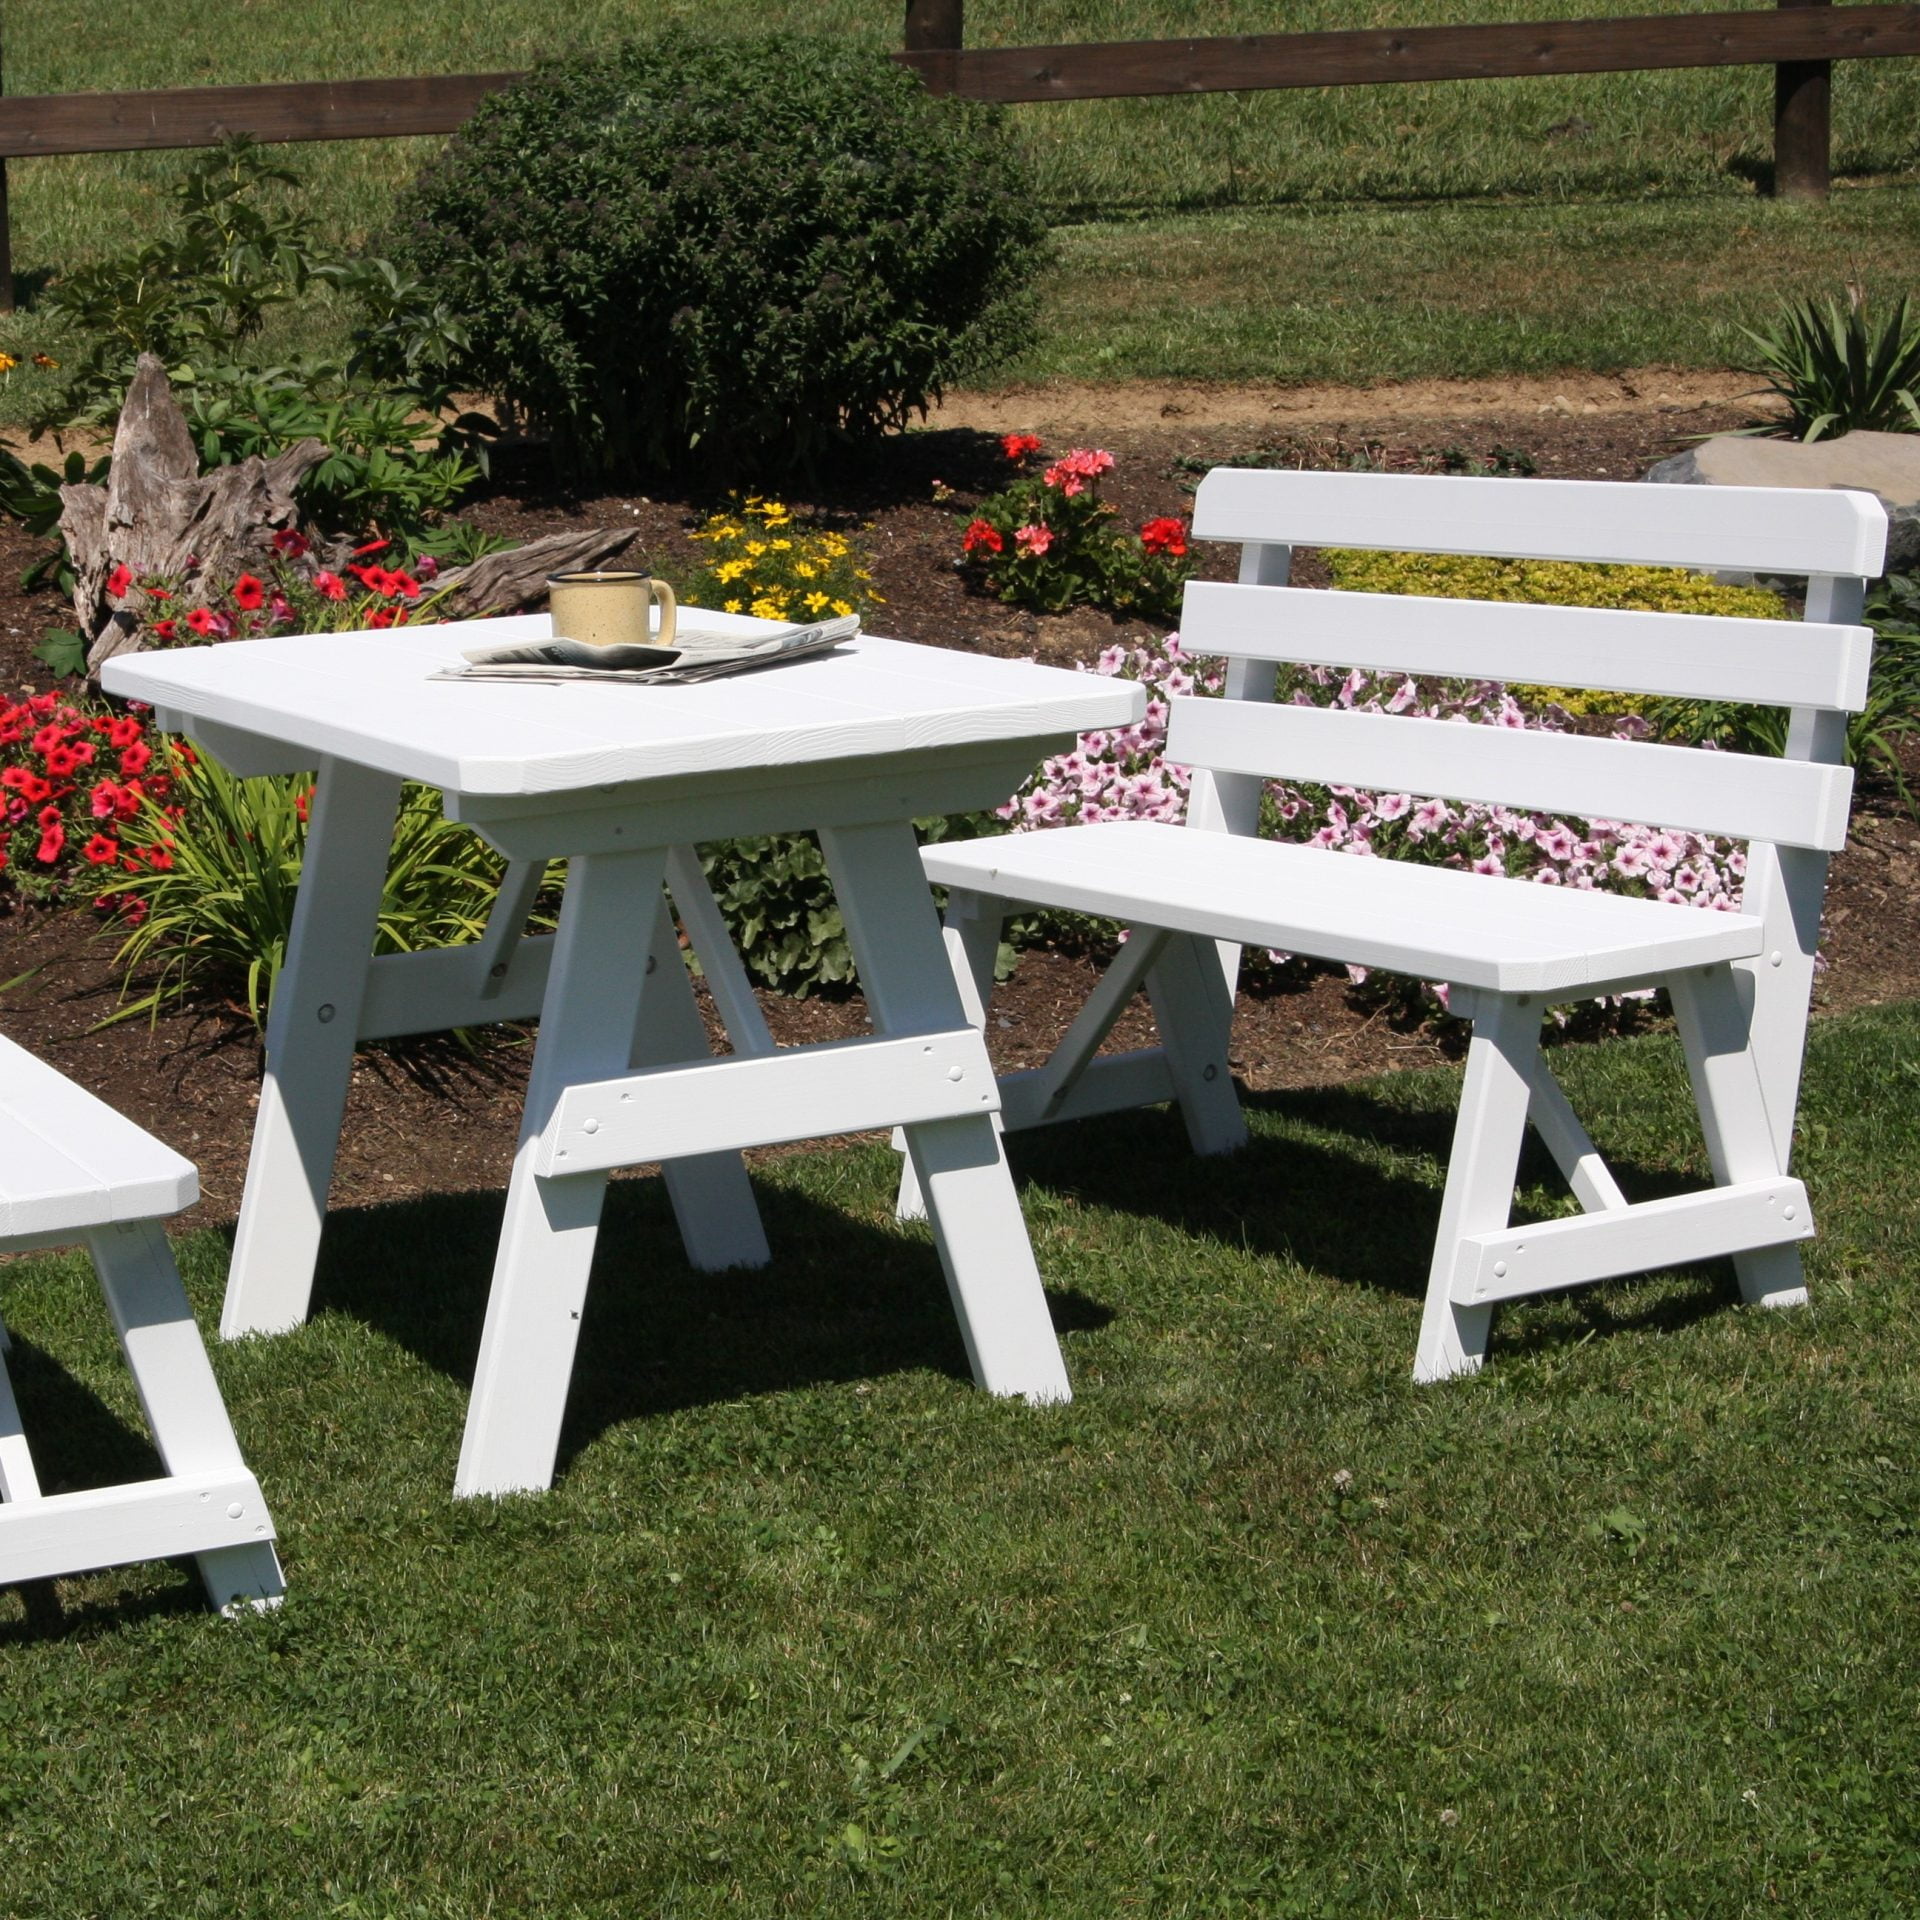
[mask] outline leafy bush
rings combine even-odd
[[[495,423],[470,412],[445,425],[423,415],[418,394],[370,386],[330,367],[263,369],[223,368],[184,389],[183,408],[205,471],[256,455],[268,457],[310,436],[327,444],[329,456],[304,476],[295,494],[304,520],[329,531],[408,537],[426,532],[486,470],[486,440]]]
[[[749,974],[780,993],[803,998],[819,990],[850,987],[856,978],[852,956],[824,857],[811,833],[717,843],[699,849],[701,864]],[[923,843],[953,836],[965,838],[1000,830],[992,813],[927,818],[913,823]]]
[[[709,548],[707,559],[682,596],[691,604],[780,621],[812,621],[864,612],[881,599],[872,589],[868,562],[844,533],[797,524],[790,510],[780,502],[749,495],[731,510],[710,516],[692,537]]]
[[[194,992],[240,992],[251,1019],[261,1024],[287,948],[302,860],[312,782],[306,775],[239,779],[210,757],[175,742],[172,786],[163,805],[149,799],[123,832],[136,866],[103,891],[134,923],[116,958],[129,985],[145,975],[146,991],[119,1016],[156,1011]],[[502,859],[472,832],[444,819],[437,790],[410,784],[404,791],[381,907],[374,952],[403,952],[464,943],[482,932],[503,871]]]
[[[269,310],[297,299],[328,270],[317,255],[308,223],[276,190],[295,186],[299,177],[242,137],[193,158],[169,194],[181,217],[177,232],[161,235],[128,254],[80,268],[55,280],[43,299],[47,313],[78,335],[82,344],[59,396],[35,426],[55,429],[76,421],[114,417],[141,352],[153,352],[172,369],[190,374],[195,362],[228,360],[235,345],[257,334]]]
[[[1056,613],[1078,603],[1167,623],[1178,619],[1183,584],[1192,572],[1184,522],[1171,516],[1148,520],[1136,536],[1123,529],[1116,510],[1099,498],[1099,480],[1116,464],[1110,452],[1075,448],[1037,473],[1025,472],[1008,487],[982,501],[962,535],[962,566],[976,581],[1007,604]],[[1042,456],[1040,439],[1030,434],[1008,434],[1001,443],[1006,456],[1019,468]]]
[[[290,196],[300,177],[240,138],[191,161],[169,194],[180,214],[178,227],[128,254],[78,270],[53,283],[45,307],[78,337],[65,383],[35,424],[46,429],[115,420],[140,352],[153,352],[166,364],[205,469],[279,451],[311,436],[327,443],[330,456],[303,478],[298,495],[303,517],[326,530],[420,537],[483,472],[494,421],[471,411],[447,421],[450,360],[468,344],[462,325],[413,278],[382,259],[347,260],[322,246]],[[339,286],[357,297],[364,315],[354,358],[345,368],[321,360],[278,366],[248,364],[244,356],[271,310],[299,299],[321,283]],[[50,531],[59,511],[49,469],[25,467],[0,462],[0,502],[39,531]]]
[[[470,386],[505,398],[548,427],[568,468],[614,472],[696,459],[730,475],[790,468],[839,435],[863,439],[926,409],[950,381],[988,365],[1031,334],[1030,278],[1043,252],[1045,219],[997,110],[929,96],[917,78],[883,57],[815,36],[781,35],[706,42],[677,32],[594,59],[545,64],[521,85],[490,98],[407,195],[388,251],[465,322],[472,346],[457,362]]]
[[[1905,296],[1878,326],[1870,321],[1864,295],[1850,288],[1847,308],[1809,298],[1787,305],[1775,327],[1765,332],[1742,329],[1756,350],[1756,364],[1748,369],[1766,380],[1766,390],[1786,402],[1786,431],[1804,442],[1854,431],[1920,431],[1920,325],[1911,320]],[[1782,423],[1771,419],[1756,423],[1749,431],[1778,433]]]

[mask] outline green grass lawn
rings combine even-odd
[[[1806,1312],[1745,1312],[1722,1270],[1608,1287],[1504,1312],[1483,1377],[1419,1391],[1406,1379],[1455,1079],[1443,1073],[1257,1100],[1246,1154],[1197,1165],[1165,1113],[1020,1139],[1014,1158],[1079,1397],[1051,1411],[992,1401],[969,1386],[929,1242],[889,1224],[890,1155],[878,1147],[780,1160],[760,1176],[777,1262],[767,1273],[697,1280],[680,1265],[657,1182],[622,1183],[597,1274],[558,1486],[548,1497],[456,1504],[448,1498],[498,1201],[449,1200],[341,1215],[330,1224],[317,1319],[291,1336],[218,1349],[215,1365],[281,1526],[290,1596],[275,1616],[226,1625],[202,1612],[186,1571],[142,1568],[0,1599],[0,1911],[12,1915],[1014,1914],[1568,1916],[1907,1915],[1920,1866],[1920,1006],[1816,1027],[1798,1155],[1821,1218]],[[48,1256],[4,1271],[16,1377],[49,1482],[81,1484],[140,1471],[144,1443],[84,1266]],[[1639,1192],[1699,1173],[1668,1039],[1570,1050],[1562,1071]],[[226,1245],[202,1233],[182,1249],[196,1305],[212,1318]]]
[[[1913,285],[1912,242],[1920,221],[1920,62],[1868,60],[1837,68],[1834,148],[1841,189],[1828,209],[1775,208],[1756,191],[1771,161],[1771,73],[1762,68],[1026,106],[1013,111],[1043,196],[1063,227],[1060,265],[1048,283],[1046,337],[1013,376],[1367,379],[1646,362],[1717,363],[1736,351],[1732,323],[1770,314],[1783,291],[1835,288],[1851,272],[1890,292]],[[900,7],[875,0],[579,0],[560,16],[534,0],[392,0],[375,10],[333,0],[277,8],[230,0],[44,0],[8,19],[4,79],[9,93],[496,69],[676,20],[724,29],[769,22],[845,34],[884,50],[898,44]],[[1171,15],[1134,0],[989,5],[968,7],[969,45],[1571,16],[1607,12],[1596,0],[1218,0]],[[28,289],[63,266],[124,247],[148,230],[180,157],[160,153],[14,163],[15,256]],[[294,148],[328,229],[354,245],[378,233],[394,196],[431,144],[392,140]],[[337,343],[338,317],[318,305],[289,345]],[[30,314],[5,336],[14,346],[43,344]],[[1627,11],[1698,11],[1675,0],[1635,0]]]

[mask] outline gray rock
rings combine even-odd
[[[1860,431],[1812,443],[1734,435],[1717,436],[1654,465],[1644,477],[1653,482],[1855,489],[1873,492],[1887,509],[1889,520],[1887,567],[1890,572],[1920,571],[1920,434]]]

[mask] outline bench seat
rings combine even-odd
[[[284,1590],[271,1515],[234,1434],[160,1220],[191,1205],[199,1195],[193,1164],[19,1046],[0,1036],[0,1252],[78,1242],[86,1245],[164,1471],[148,1481],[48,1494],[43,1489],[4,1357],[10,1343],[0,1326],[0,1586],[143,1560],[191,1556],[216,1608],[274,1605]]]
[[[928,846],[922,855],[930,879],[945,886],[1138,924],[1173,927],[1215,939],[1497,992],[1583,997],[1655,971],[1751,958],[1762,950],[1763,924],[1749,915],[1580,890],[1151,822],[1108,822]]]
[[[13,1243],[55,1235],[78,1236],[91,1228],[175,1214],[198,1200],[198,1174],[193,1164],[16,1044],[0,1037],[0,1242]]]

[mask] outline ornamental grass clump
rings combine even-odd
[[[520,85],[491,96],[404,198],[391,249],[467,326],[460,371],[470,386],[503,397],[545,427],[569,472],[698,467],[733,478],[792,470],[839,441],[863,441],[922,412],[956,379],[982,371],[1032,336],[1031,280],[1046,250],[1046,219],[999,110],[929,95],[919,78],[879,54],[815,35],[776,34],[707,41],[676,30],[599,57],[546,63]]]
[[[169,742],[165,799],[151,791],[120,830],[128,851],[123,873],[103,890],[99,905],[118,909],[130,928],[116,957],[127,990],[141,989],[114,1017],[151,1013],[195,996],[225,996],[261,1026],[286,955],[314,785],[307,775],[241,778],[183,741]],[[467,943],[483,932],[504,872],[504,861],[470,830],[446,819],[438,791],[409,782],[403,792],[379,913],[374,953],[408,952]],[[555,922],[544,897],[533,923],[549,929]]]
[[[1002,451],[1021,476],[981,502],[962,533],[962,568],[975,582],[1007,604],[1055,613],[1080,604],[1160,622],[1178,620],[1183,587],[1192,570],[1185,521],[1169,515],[1148,519],[1136,533],[1126,530],[1116,509],[1100,498],[1100,481],[1116,466],[1113,454],[1098,448],[1076,448],[1034,470],[1046,458],[1038,436],[1016,432],[1002,437]]]
[[[1779,434],[1782,430],[1804,443],[1861,430],[1920,432],[1920,323],[1913,319],[1905,296],[1877,322],[1870,317],[1863,290],[1851,287],[1846,307],[1809,297],[1786,305],[1774,326],[1762,332],[1741,328],[1756,355],[1748,369],[1767,382],[1763,390],[1784,404],[1785,416],[1752,423],[1747,432]]]

